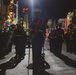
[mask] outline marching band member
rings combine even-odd
[[[43,65],[42,61],[42,57],[41,54],[42,56],[41,52],[42,54],[42,49],[44,42],[44,31],[43,33],[44,29],[43,31],[44,26],[44,22],[43,19],[41,19],[39,18],[41,10],[40,9],[36,9],[34,12],[34,17],[36,18],[32,21],[31,25],[32,29],[31,36],[32,34],[32,46],[33,60],[33,75],[38,75],[43,72],[40,72],[43,70],[43,66],[41,65]]]

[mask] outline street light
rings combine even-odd
[[[30,8],[32,17],[33,17],[33,12],[36,10],[34,9],[38,10],[39,10],[39,5],[40,5],[39,0],[28,0],[31,2],[29,2],[30,4]],[[38,9],[37,9],[37,8],[38,8]]]
[[[32,9],[33,11],[34,5],[34,0],[30,0],[31,11]]]
[[[33,17],[33,12],[34,8],[35,0],[29,0],[30,11],[31,13],[30,12],[31,15],[29,16]]]
[[[31,4],[32,7],[34,4],[34,0],[30,0]]]

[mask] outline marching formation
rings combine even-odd
[[[66,34],[64,34],[65,32],[62,28],[62,27],[61,23],[59,23],[56,25],[53,26],[56,28],[52,28],[52,26],[49,26],[49,28],[47,28],[47,23],[46,23],[44,19],[40,18],[41,10],[36,10],[32,13],[34,13],[34,19],[30,22],[29,29],[29,30],[24,31],[24,29],[22,25],[23,24],[17,24],[14,26],[11,25],[10,32],[11,30],[12,34],[11,36],[12,36],[10,45],[12,46],[12,43],[15,47],[16,56],[15,57],[16,61],[16,65],[19,59],[20,60],[24,59],[24,57],[26,54],[26,47],[28,44],[29,52],[29,57],[30,55],[30,47],[32,44],[32,58],[33,64],[32,62],[33,75],[46,75],[45,72],[45,58],[44,60],[45,53],[42,53],[42,52],[44,49],[44,45],[46,37],[46,30],[48,29],[49,33],[47,39],[48,37],[50,48],[50,52],[54,53],[57,56],[61,57],[62,53],[62,44],[65,43],[66,45],[66,51],[71,53],[76,54],[76,26],[71,23],[72,24],[68,25],[68,30],[67,28]],[[12,48],[11,46],[10,50],[10,52]],[[7,37],[6,40],[8,40]],[[27,33],[28,31],[28,35]],[[29,58],[28,60],[30,60]]]
[[[68,28],[65,35],[64,32],[64,31],[61,27],[61,25],[57,25],[56,28],[56,29],[50,31],[52,32],[50,32],[48,37],[49,39],[50,47],[50,51],[59,56],[60,54],[61,56],[62,48],[62,44],[65,43],[66,45],[66,51],[72,53],[72,54],[76,54],[76,26],[71,23],[71,24],[68,25]]]

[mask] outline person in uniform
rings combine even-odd
[[[55,45],[54,47],[55,43],[54,44],[55,40],[55,32],[56,34],[55,30],[51,30],[51,32],[50,32],[48,37],[49,41],[50,49],[51,52],[55,53]]]
[[[16,58],[19,58],[20,59],[24,57],[25,53],[25,49],[26,39],[26,35],[20,24],[17,24],[17,29],[14,30],[13,36],[13,40],[15,45],[16,53]]]
[[[40,75],[41,74],[43,69],[45,68],[43,68],[42,55],[42,50],[44,43],[44,25],[45,27],[43,19],[41,19],[39,18],[41,11],[40,9],[36,9],[34,12],[34,19],[31,24],[32,30],[32,34],[31,32],[32,36],[31,39],[32,37],[32,46],[33,60],[33,75]]]
[[[56,47],[55,51],[56,55],[61,56],[62,48],[63,38],[64,34],[64,30],[62,29],[61,28],[61,24],[58,24],[58,27],[55,32],[56,32],[56,36],[55,34],[56,38],[55,40],[56,44],[55,42],[55,49]]]
[[[67,35],[66,33],[65,38],[66,42],[67,52],[73,53],[74,45],[73,41],[74,43],[74,39],[73,38],[75,37],[74,32],[74,25],[72,23],[68,25]]]

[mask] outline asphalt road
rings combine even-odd
[[[51,52],[50,52],[49,48],[49,44],[48,41],[46,41],[44,46],[45,50],[44,49],[45,57],[45,71],[48,73],[44,75],[76,75],[76,55],[69,53],[66,52],[66,46],[67,45],[63,44],[62,51],[62,57],[60,57],[62,58],[58,57]],[[27,67],[30,63],[31,66],[32,62],[32,49],[30,49],[30,59],[29,56],[29,51],[28,47],[26,50],[26,54],[24,58],[24,59],[17,61],[17,64],[15,64],[15,50],[13,45],[12,50],[13,51],[6,56],[4,57],[6,58],[0,59],[0,75],[33,75],[32,72],[33,70],[32,69],[28,69]],[[29,60],[29,64],[28,62]]]

